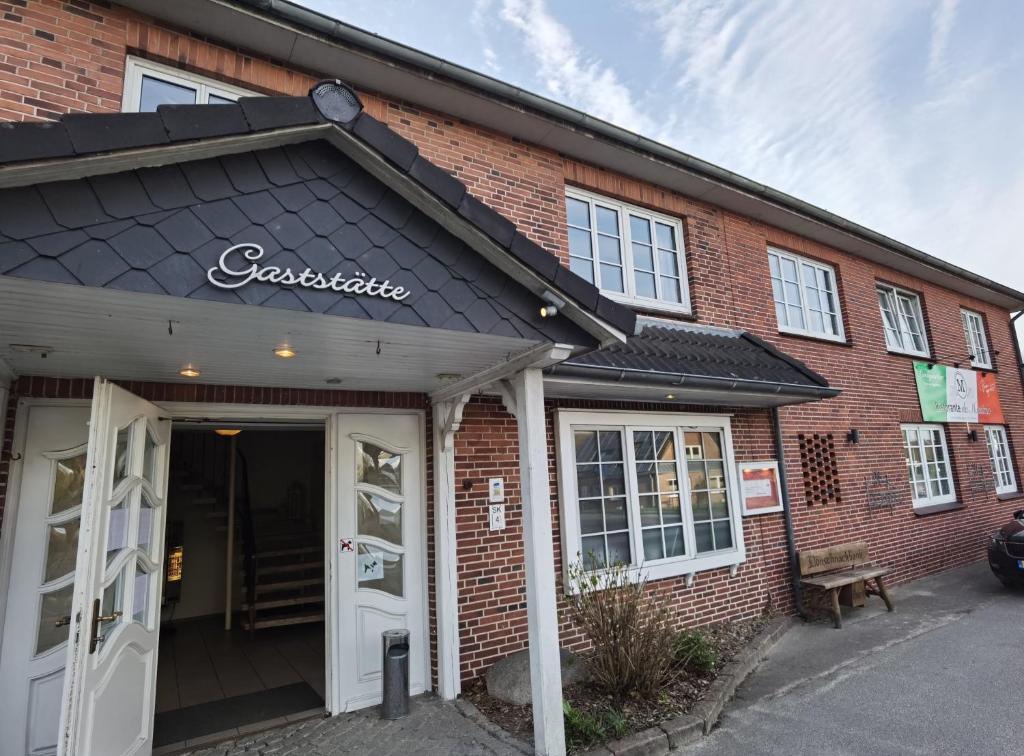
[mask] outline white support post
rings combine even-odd
[[[552,526],[542,372],[539,368],[526,368],[512,378],[518,426],[520,478],[527,596],[528,629],[535,752],[544,756],[563,756],[566,752],[564,733]]]
[[[434,513],[436,616],[438,643],[438,693],[445,700],[455,699],[461,691],[458,613],[456,516],[455,495],[455,435],[461,423],[462,413],[470,395],[466,393],[445,401],[433,403]]]
[[[226,550],[225,561],[225,592],[224,629],[228,631],[232,630],[232,593],[234,577],[234,561],[235,497],[236,459],[237,455],[236,448],[237,434],[229,437],[229,470],[227,514]],[[251,633],[254,628],[250,628]]]

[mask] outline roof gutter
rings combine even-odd
[[[572,108],[486,75],[347,24],[284,0],[218,0],[223,3],[247,7],[333,39],[419,69],[434,76],[447,79],[643,152],[771,204],[811,219],[929,267],[966,280],[1024,305],[1024,293],[998,283],[940,259],[790,195]]]
[[[701,390],[728,391],[738,391],[768,395],[780,395],[806,397],[822,399],[837,396],[841,393],[840,389],[827,387],[708,376],[701,376],[679,373],[666,373],[639,369],[578,365],[569,360],[545,369],[545,375],[598,379],[613,383],[630,381]]]

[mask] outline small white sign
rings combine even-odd
[[[743,493],[747,498],[770,496],[772,493],[771,480],[767,479],[757,479],[753,480],[743,480],[744,489]]]
[[[489,502],[504,502],[504,489],[503,478],[491,478],[489,481]]]
[[[358,579],[360,582],[378,580],[383,579],[384,565],[383,553],[378,551],[359,552],[357,563],[357,569]]]
[[[491,531],[503,530],[506,526],[505,519],[505,509],[504,504],[489,504],[489,525]]]

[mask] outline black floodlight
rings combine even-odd
[[[355,92],[339,80],[324,80],[314,85],[310,91],[311,98],[319,113],[327,120],[340,124],[350,124],[364,107]]]

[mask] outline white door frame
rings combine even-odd
[[[339,595],[335,565],[336,550],[340,535],[336,504],[338,477],[335,443],[338,415],[351,414],[416,415],[419,428],[422,523],[421,573],[428,576],[426,436],[426,411],[422,409],[255,404],[188,402],[155,402],[173,419],[198,418],[239,422],[260,420],[287,421],[318,421],[324,423],[325,439],[325,581],[326,663],[325,707],[332,716],[343,712],[343,677],[335,667],[341,642],[339,622],[342,608],[337,604]],[[426,632],[424,662],[425,690],[431,691],[429,601],[430,581],[424,580],[423,627]]]
[[[334,669],[337,655],[332,651],[340,645],[340,630],[337,620],[340,615],[334,565],[335,546],[340,538],[336,514],[337,468],[334,444],[336,416],[347,414],[410,414],[418,417],[421,456],[421,501],[423,526],[421,549],[421,566],[424,575],[428,575],[427,527],[426,412],[422,409],[190,402],[152,402],[167,412],[172,422],[190,418],[243,422],[259,420],[324,422],[325,439],[325,544],[325,651],[327,661],[325,665],[325,707],[331,715],[341,713],[337,703],[343,700],[341,675]],[[21,463],[17,456],[25,446],[28,407],[42,405],[76,407],[90,406],[91,400],[23,397],[17,404],[2,529],[0,533],[0,646],[4,635],[3,619],[8,592],[16,522],[21,490]],[[427,633],[424,676],[426,691],[431,689],[429,625],[430,581],[424,579],[423,626]]]

